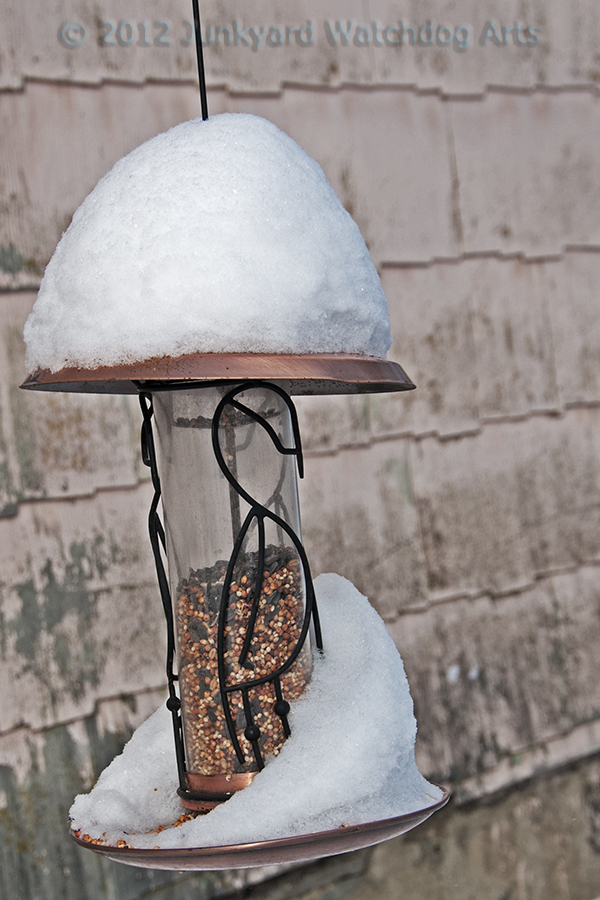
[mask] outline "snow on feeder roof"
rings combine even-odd
[[[291,393],[323,391],[323,378],[335,392],[335,381],[372,383],[366,390],[407,390],[413,386],[397,364],[384,360],[391,343],[386,299],[363,238],[319,166],[293,140],[268,121],[248,114],[226,114],[186,122],[154,137],[117,162],[76,211],[47,268],[36,303],[24,329],[29,377],[24,387],[50,387],[87,379],[87,390],[109,390],[132,379],[251,377],[313,379],[311,388],[292,386]],[[339,377],[341,360],[352,362]]]

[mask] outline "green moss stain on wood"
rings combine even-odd
[[[36,466],[37,445],[35,424],[30,398],[18,387],[25,375],[23,338],[20,328],[16,326],[11,326],[6,329],[5,345],[11,372],[14,373],[10,398],[14,437],[14,447],[18,461],[20,482],[18,490],[19,499],[24,495],[43,494],[42,477]]]
[[[74,701],[81,699],[88,687],[96,687],[99,683],[108,652],[108,642],[97,637],[94,628],[99,598],[102,592],[109,589],[105,582],[108,571],[117,561],[116,548],[112,541],[98,534],[88,540],[71,543],[63,559],[58,562],[48,558],[40,562],[37,575],[15,586],[22,605],[17,616],[10,621],[10,630],[16,635],[15,650],[21,658],[23,672],[31,672],[47,690],[50,703],[54,707],[63,693],[67,692]]]
[[[40,275],[42,270],[40,264],[31,256],[24,257],[11,242],[7,245],[0,245],[0,270],[10,275],[16,275],[23,271],[31,274]]]

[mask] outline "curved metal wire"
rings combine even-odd
[[[296,457],[301,478],[303,474],[302,451],[296,410],[289,396],[279,386],[264,382],[253,381],[240,384],[228,392],[218,404],[211,424],[213,448],[218,465],[230,484],[233,491],[250,505],[250,511],[239,528],[228,565],[222,590],[218,626],[218,671],[221,699],[230,738],[240,765],[246,761],[238,739],[229,701],[230,695],[238,690],[241,694],[246,724],[245,733],[251,745],[259,770],[264,767],[259,741],[260,732],[254,722],[249,691],[259,685],[272,682],[276,698],[275,711],[281,721],[285,738],[291,733],[287,717],[289,706],[284,700],[280,678],[291,668],[302,650],[312,621],[314,626],[315,642],[320,651],[323,646],[317,607],[308,559],[300,540],[288,523],[274,511],[267,508],[271,503],[277,504],[277,488],[264,506],[254,499],[239,483],[224,460],[219,441],[219,426],[224,409],[229,405],[264,429],[279,453]],[[246,536],[255,522],[258,532],[257,565],[252,604],[246,635],[239,658],[239,664],[244,665],[250,649],[262,594],[265,550],[265,523],[267,519],[288,535],[301,561],[306,589],[304,616],[299,637],[284,663],[269,674],[233,685],[227,684],[224,655],[229,593],[235,567]],[[167,651],[166,668],[169,696],[166,704],[172,715],[180,789],[178,793],[192,799],[204,799],[203,795],[190,791],[187,783],[181,705],[175,686],[179,676],[174,673],[175,637],[174,614],[164,558],[166,551],[165,531],[158,512],[161,490],[152,425],[154,413],[152,395],[139,384],[139,397],[143,418],[141,437],[143,463],[150,468],[154,494],[149,512],[148,525],[162,603],[167,625]],[[266,418],[234,398],[240,393],[254,388],[271,390],[283,399],[290,413],[294,443],[292,448],[285,447]],[[170,386],[162,384],[160,390],[169,390]]]
[[[273,684],[277,699],[276,713],[282,721],[285,737],[289,736],[290,732],[285,702],[282,693],[280,677],[291,668],[303,648],[312,619],[317,647],[322,650],[322,638],[314,589],[307,556],[299,538],[285,520],[252,497],[242,486],[224,459],[219,440],[219,430],[226,407],[231,406],[262,427],[279,453],[296,457],[300,478],[304,470],[297,413],[291,400],[284,390],[270,383],[250,381],[239,385],[229,391],[220,401],[213,417],[212,428],[213,451],[218,464],[234,491],[248,503],[250,510],[238,532],[228,565],[222,591],[218,625],[217,659],[221,699],[230,738],[240,765],[246,761],[238,739],[230,704],[230,694],[241,692],[246,723],[245,734],[251,744],[257,765],[262,770],[264,763],[259,745],[260,730],[254,724],[249,696],[250,689],[269,682]],[[306,593],[303,623],[298,640],[284,663],[267,675],[228,686],[225,662],[225,635],[230,591],[234,570],[248,532],[255,520],[258,531],[258,557],[252,605],[246,633],[239,659],[240,666],[246,661],[253,636],[264,579],[265,529],[264,524],[267,518],[289,537],[299,556],[304,574]],[[257,388],[272,391],[282,398],[290,414],[294,443],[292,448],[285,447],[268,421],[257,412],[234,398],[239,394]]]
[[[158,506],[161,495],[161,489],[152,428],[153,406],[151,393],[141,392],[139,398],[143,419],[141,435],[142,457],[143,463],[150,468],[154,493],[148,519],[149,534],[154,557],[162,604],[167,624],[167,649],[166,668],[169,696],[166,704],[172,715],[180,791],[187,791],[185,759],[181,714],[181,703],[174,686],[179,677],[173,671],[175,644],[173,609],[163,555],[166,551],[166,542],[164,528],[158,513]]]

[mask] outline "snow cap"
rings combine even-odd
[[[247,114],[224,114],[183,123],[149,140],[116,163],[79,207],[48,264],[35,305],[24,329],[28,373],[44,368],[54,372],[67,366],[93,368],[194,353],[345,353],[384,358],[391,343],[386,297],[362,236],[320,168],[293,140],[267,120]]]

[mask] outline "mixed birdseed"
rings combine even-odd
[[[219,612],[227,565],[226,561],[218,561],[214,566],[191,571],[188,579],[179,583],[176,614],[179,654],[179,677],[187,768],[189,772],[206,775],[252,772],[258,769],[251,743],[243,736],[247,723],[241,691],[229,692],[229,702],[239,742],[246,759],[243,765],[238,761],[228,730],[221,700],[217,657]],[[259,604],[247,656],[242,666],[240,659],[250,620],[257,577],[258,552],[241,552],[235,566],[230,587],[225,630],[225,669],[227,686],[240,685],[271,674],[286,662],[296,646],[304,621],[304,593],[302,568],[296,549],[270,545],[265,548]],[[285,739],[282,722],[273,709],[277,699],[273,684],[268,682],[248,690],[253,723],[260,731],[258,742],[263,759],[278,753]],[[291,668],[281,676],[282,697],[289,703],[300,696],[310,678],[311,658],[307,642]]]
[[[71,832],[73,836],[89,844],[94,845],[107,847],[114,846],[120,849],[135,849],[135,845],[124,840],[117,840],[115,844],[111,845],[109,841],[105,839],[107,832],[104,832],[101,838],[93,838],[87,833],[82,833],[82,829],[80,828]],[[180,815],[176,821],[166,825],[162,825],[145,833],[149,834],[158,834],[170,827],[179,827],[188,821],[196,817],[197,813],[189,811]],[[157,845],[153,848],[157,850],[161,847]]]

